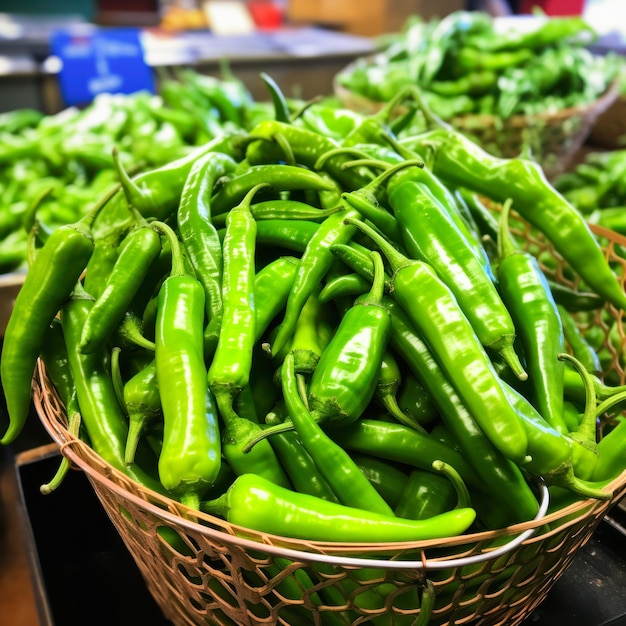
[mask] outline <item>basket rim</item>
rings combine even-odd
[[[515,524],[505,528],[464,534],[452,537],[410,542],[368,543],[346,542],[326,542],[296,539],[257,531],[231,523],[212,515],[190,508],[175,500],[132,481],[127,475],[105,461],[86,443],[69,432],[63,423],[53,420],[46,408],[46,401],[52,395],[58,397],[54,388],[50,383],[42,360],[38,359],[33,385],[33,399],[36,411],[44,428],[60,448],[61,454],[93,480],[142,509],[161,519],[207,537],[217,537],[246,549],[262,549],[266,552],[301,561],[320,561],[351,566],[375,566],[380,568],[409,569],[420,563],[407,561],[355,558],[344,555],[351,552],[375,554],[410,550],[422,552],[422,566],[426,565],[424,550],[446,548],[489,541],[504,536],[524,536],[516,544],[523,543],[542,526],[563,519],[565,523],[560,528],[579,519],[575,514],[589,515],[599,508],[608,506],[626,494],[626,470],[606,487],[613,494],[608,500],[586,499],[577,501],[563,508],[532,520]],[[121,479],[119,483],[110,479],[89,462],[90,457],[96,458],[112,475]],[[147,498],[141,498],[120,486],[130,480]],[[483,558],[491,558],[490,549],[477,553],[487,555]],[[438,560],[427,562],[431,568]],[[444,566],[449,567],[447,559]]]

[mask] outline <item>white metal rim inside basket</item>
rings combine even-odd
[[[64,433],[59,432],[48,420],[43,420],[44,427],[55,442],[63,447],[63,454],[73,463],[90,476],[120,496],[131,501],[161,519],[196,532],[200,530],[207,536],[222,540],[226,534],[229,542],[245,549],[256,550],[261,549],[269,554],[292,559],[296,561],[315,562],[350,567],[370,567],[386,569],[401,569],[434,570],[471,565],[499,557],[513,550],[534,534],[540,525],[538,524],[518,534],[510,541],[495,549],[482,552],[471,556],[440,560],[388,560],[332,555],[305,551],[262,543],[218,530],[178,516],[130,493],[108,478],[97,472],[67,444]],[[541,500],[538,512],[533,521],[538,522],[545,517],[549,504],[549,491],[543,479],[538,479]]]

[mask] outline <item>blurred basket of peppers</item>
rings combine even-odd
[[[571,170],[559,176],[554,182],[555,187],[563,194],[565,198],[583,214],[588,221],[626,236],[626,149],[621,150],[588,152],[582,161]]]
[[[0,115],[0,274],[7,274],[25,267],[27,251],[27,237],[36,212],[38,220],[51,230],[75,221],[87,212],[96,200],[118,180],[112,153],[115,145],[121,164],[135,173],[171,162],[228,130],[251,127],[260,119],[272,113],[268,108],[255,102],[246,87],[223,66],[220,78],[200,74],[187,67],[160,75],[158,96],[147,92],[128,94],[99,94],[86,108],[70,107],[50,116],[33,109],[20,109]]]
[[[598,35],[582,18],[575,16],[545,18],[537,15],[530,23],[520,19],[517,26],[479,11],[457,11],[443,18],[424,21],[414,17],[409,19],[400,33],[384,35],[379,41],[381,50],[374,56],[360,58],[342,70],[335,78],[335,91],[346,106],[371,113],[378,109],[402,88],[409,84],[416,85],[433,111],[495,155],[510,157],[530,152],[551,178],[565,170],[569,161],[588,136],[596,119],[617,97],[617,80],[623,61],[617,54],[595,55],[587,47]]]

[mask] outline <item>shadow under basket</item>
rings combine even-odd
[[[618,96],[617,83],[613,83],[605,93],[595,101],[588,104],[532,115],[515,115],[506,119],[488,114],[471,114],[458,116],[445,121],[463,133],[492,155],[507,158],[517,157],[528,145],[535,160],[541,164],[546,176],[552,180],[567,169],[573,158],[589,136],[598,118],[614,103]],[[368,114],[372,114],[381,109],[385,103],[375,102],[351,92],[335,81],[334,89],[335,93],[346,108]]]
[[[590,539],[603,517],[626,493],[626,470],[608,486],[613,496],[606,500],[583,499],[548,514],[548,489],[539,481],[540,512],[535,519],[508,528],[420,542],[351,544],[305,541],[253,531],[194,510],[139,485],[106,463],[87,444],[69,433],[64,408],[40,360],[33,383],[35,408],[45,428],[71,463],[85,473],[96,494],[140,570],[149,591],[167,619],[175,625],[331,624],[371,624],[410,625],[419,617],[426,589],[434,602],[430,626],[470,624],[477,626],[519,626],[545,598],[552,587],[572,562],[578,550]],[[570,277],[562,259],[546,244],[521,226],[517,233],[526,240],[529,249],[548,254],[555,262],[544,271],[576,290],[576,279]],[[622,286],[626,272],[626,238],[594,226],[608,261],[616,265]],[[594,313],[606,334],[605,345],[609,345],[610,320],[619,326],[619,336],[624,340],[621,312],[608,305]],[[605,370],[623,384],[625,375],[620,361],[622,350],[617,350]]]

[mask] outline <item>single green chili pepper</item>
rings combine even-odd
[[[621,309],[626,309],[626,296],[621,288],[598,243],[581,214],[560,195],[547,181],[540,165],[525,159],[500,159],[489,154],[467,137],[446,125],[406,140],[409,145],[433,148],[433,171],[450,184],[469,188],[502,203],[510,198],[519,214],[547,236],[556,249],[592,290]]]
[[[392,510],[345,450],[331,439],[322,429],[315,417],[308,409],[300,396],[296,376],[293,353],[288,353],[281,367],[282,390],[287,412],[303,445],[314,461],[320,472],[342,504],[372,512],[393,515]]]
[[[177,212],[177,223],[179,235],[197,278],[201,283],[205,292],[205,306],[208,323],[205,333],[205,347],[208,358],[213,354],[218,338],[222,314],[221,288],[223,265],[221,242],[215,226],[212,222],[212,211],[210,199],[216,181],[221,177],[232,172],[237,165],[231,156],[222,153],[210,152],[194,161],[183,186]]]
[[[227,324],[220,332],[216,351],[208,372],[209,385],[216,398],[223,420],[233,414],[233,402],[242,389],[248,385],[255,334],[255,318],[253,297],[254,293],[255,271],[256,223],[250,212],[251,199],[264,185],[260,184],[252,188],[240,203],[229,211],[223,245],[224,267],[222,290],[222,297],[224,309],[223,319]]]
[[[325,283],[319,295],[320,302],[330,302],[336,299],[348,296],[357,296],[367,292],[371,286],[371,281],[355,272],[347,274],[340,274]]]
[[[345,217],[359,217],[359,212],[349,209],[344,212],[333,214],[320,224],[309,241],[302,255],[300,264],[287,303],[285,313],[272,347],[272,353],[276,354],[280,352],[290,339],[303,306],[308,298],[332,265],[334,257],[329,248],[332,244],[349,242],[355,231],[354,227],[345,224]]]
[[[197,509],[202,493],[213,484],[219,472],[221,464],[220,432],[215,401],[208,387],[207,372],[204,357],[204,290],[199,281],[186,273],[182,250],[176,235],[171,228],[160,222],[153,222],[154,226],[168,238],[172,251],[172,270],[159,290],[155,340],[155,356],[159,394],[163,416],[163,441],[159,458],[159,476],[163,485],[186,505]]]
[[[394,511],[397,516],[410,519],[427,519],[433,516],[453,509],[456,501],[456,492],[451,482],[443,475],[432,471],[417,469],[413,469],[409,475]]]
[[[126,418],[118,402],[111,377],[108,370],[108,356],[102,352],[97,352],[87,355],[82,355],[79,350],[80,335],[93,301],[83,288],[78,282],[71,297],[61,308],[61,318],[70,367],[76,388],[76,393],[82,422],[93,450],[108,463],[137,482],[159,493],[165,493],[165,488],[150,473],[142,462],[129,467],[124,461],[124,451],[127,434]]]
[[[247,474],[238,477],[223,497],[201,503],[202,510],[207,513],[220,515],[230,522],[253,530],[315,541],[364,542],[416,541],[461,535],[475,521],[474,509],[459,509],[425,520],[405,520],[384,514],[367,512],[292,491],[278,486],[254,474]]]
[[[532,391],[533,404],[550,425],[562,434],[567,434],[568,430],[563,419],[564,384],[564,365],[559,356],[565,349],[565,340],[560,315],[545,276],[534,256],[517,248],[509,232],[508,217],[511,203],[505,202],[501,213],[498,243],[499,257],[497,271],[499,291],[514,321],[523,349],[528,376],[528,383]]]
[[[254,280],[255,324],[255,343],[259,342],[272,322],[284,307],[299,264],[299,259],[292,256],[280,256],[256,272]]]
[[[299,220],[299,219],[319,222],[333,213],[343,210],[340,205],[326,209],[321,209],[304,202],[295,200],[279,199],[274,199],[251,204],[251,212],[256,221],[267,220]],[[216,227],[222,227],[225,223],[227,213],[216,215],[213,221]]]
[[[504,394],[498,375],[471,325],[463,313],[450,289],[437,276],[434,270],[426,263],[408,258],[396,249],[375,231],[358,220],[348,219],[348,221],[369,236],[379,247],[392,267],[393,297],[403,309],[431,347],[438,361],[479,425],[495,446],[508,458],[516,462],[523,462],[526,456],[526,434],[518,416]]]
[[[602,367],[597,353],[593,347],[589,344],[574,318],[562,305],[557,304],[557,308],[561,321],[565,340],[570,349],[572,354],[582,363],[586,371],[597,375],[601,373]]]
[[[246,157],[252,165],[282,162],[285,156],[281,144],[276,141],[276,137],[280,136],[289,147],[296,162],[305,167],[314,169],[319,158],[328,152],[340,147],[339,143],[324,135],[302,128],[272,120],[265,120],[256,125],[249,133]],[[334,180],[338,181],[342,188],[350,190],[360,188],[366,180],[357,169],[346,169],[340,166],[351,157],[346,155],[333,158],[326,161],[324,169]]]
[[[256,335],[255,326],[256,321],[254,297],[255,278],[256,223],[250,212],[250,201],[261,186],[251,189],[238,205],[231,209],[227,218],[223,249],[224,268],[222,287],[223,313],[221,330],[216,350],[208,371],[208,384],[216,399],[224,427],[222,438],[222,450],[227,461],[237,475],[250,471],[265,475],[270,481],[289,486],[290,482],[269,443],[263,442],[246,454],[241,445],[250,437],[256,436],[262,430],[259,424],[237,414],[234,404],[249,386],[252,358]]]
[[[463,233],[455,225],[449,214],[425,185],[411,179],[404,179],[399,176],[391,179],[387,187],[389,201],[399,225],[403,242],[409,256],[430,264],[452,292],[483,346],[493,351],[503,358],[521,380],[525,380],[527,375],[514,348],[516,329],[513,321],[485,267],[478,259]]]
[[[556,303],[568,311],[573,312],[591,311],[596,310],[604,306],[605,300],[596,294],[589,292],[576,290],[568,287],[546,276],[549,285]]]
[[[402,375],[400,366],[392,351],[388,349],[383,356],[378,380],[374,397],[387,412],[388,414],[401,423],[425,432],[425,430],[421,424],[408,415],[400,408],[397,397],[402,381]]]
[[[330,183],[314,171],[297,166],[280,164],[265,164],[263,165],[254,165],[242,173],[229,179],[211,198],[211,206],[212,214],[217,215],[226,212],[239,203],[250,190],[261,183],[270,187],[275,191],[293,191],[307,189],[318,191],[332,191],[333,187]]]
[[[50,323],[70,296],[94,249],[93,236],[91,230],[94,220],[112,196],[110,192],[87,214],[76,223],[57,228],[37,254],[16,297],[4,335],[0,370],[9,420],[9,427],[0,440],[2,444],[11,444],[22,430],[28,417],[31,401],[31,383],[35,365]]]
[[[266,248],[283,248],[290,251],[303,253],[313,236],[317,231],[320,226],[318,223],[306,220],[262,220],[257,223],[257,245]]]
[[[362,418],[352,425],[335,428],[328,432],[334,441],[351,453],[366,454],[410,467],[432,471],[432,463],[436,460],[443,460],[457,470],[465,482],[479,489],[485,489],[484,483],[461,453],[441,442],[429,434],[420,432],[399,423],[367,418]]]
[[[126,240],[100,294],[97,298],[86,321],[81,340],[81,349],[85,354],[98,349],[111,337],[115,329],[121,322],[129,308],[133,299],[161,251],[161,243],[159,233],[148,224],[144,223],[139,225],[126,236]]]
[[[435,358],[431,349],[417,332],[406,313],[393,299],[387,297],[384,301],[392,316],[392,331],[389,344],[401,357],[413,374],[424,387],[434,403],[443,422],[481,482],[471,483],[465,473],[462,478],[479,489],[487,489],[511,524],[532,519],[538,511],[538,503],[517,464],[509,459],[497,449],[479,426]],[[461,467],[451,462],[459,471]]]
[[[294,431],[288,431],[283,433],[276,433],[271,439],[271,444],[296,491],[316,496],[325,500],[340,502],[328,482],[318,468],[313,458],[304,446],[298,433]],[[268,425],[281,423],[289,417],[283,401],[279,401],[265,420]]]
[[[397,396],[397,403],[401,411],[415,422],[423,426],[434,423],[439,417],[439,413],[431,396],[417,379],[413,373],[407,368],[408,371],[403,372],[403,380]]]
[[[124,407],[128,416],[128,434],[125,447],[125,462],[129,465],[133,463],[138,443],[140,438],[149,426],[162,416],[162,406],[158,383],[156,359],[152,359],[145,367],[130,378],[123,386]]]
[[[289,123],[291,120],[291,114],[285,96],[274,79],[265,72],[261,72],[260,76],[269,91],[272,103],[273,103],[275,120],[282,123]]]
[[[389,505],[393,510],[397,507],[403,496],[404,488],[408,480],[408,476],[406,472],[397,465],[371,455],[352,452],[350,455],[358,467]],[[398,517],[403,517],[399,515],[394,511]]]

